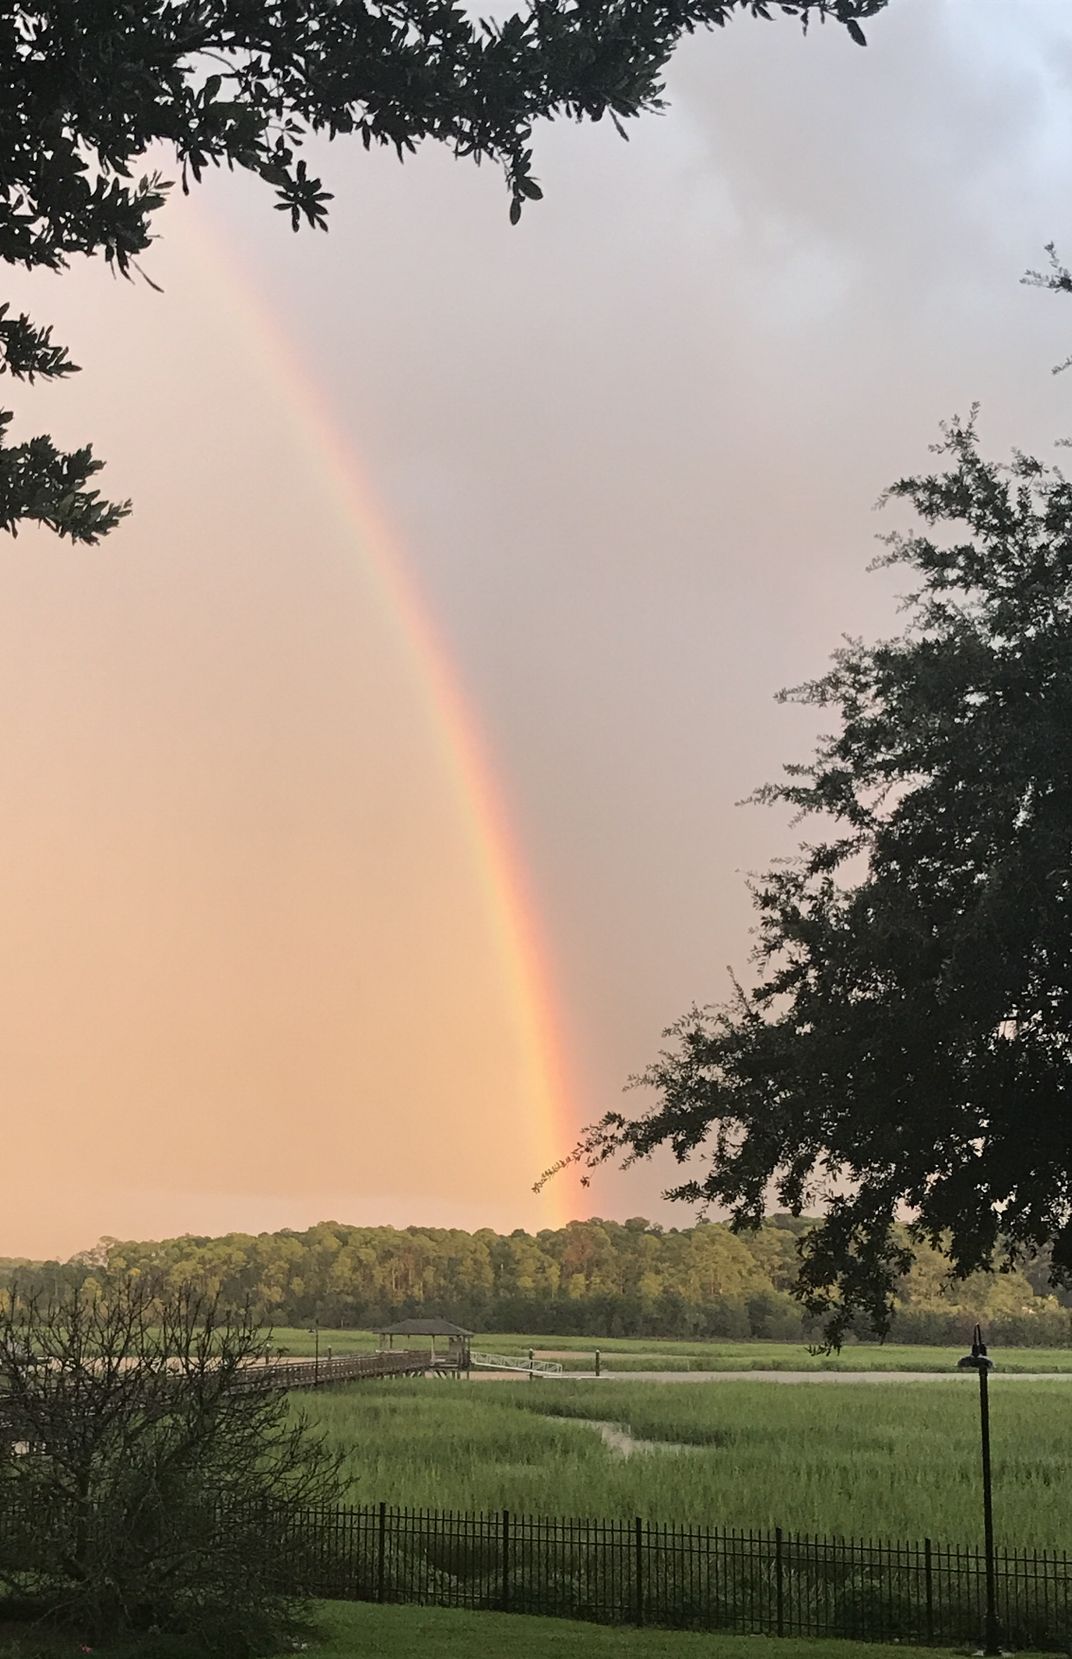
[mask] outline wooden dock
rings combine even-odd
[[[432,1373],[444,1376],[459,1375],[459,1368],[453,1359],[431,1355],[427,1349],[415,1350],[387,1350],[380,1352],[287,1361],[251,1367],[251,1378],[263,1378],[291,1389],[315,1388],[341,1385],[363,1380],[402,1376],[415,1377]]]
[[[436,1357],[433,1361],[428,1349],[391,1351],[254,1364],[248,1367],[244,1377],[250,1387],[281,1387],[290,1390],[340,1386],[363,1380],[392,1377],[415,1377],[431,1374],[444,1377],[458,1377],[460,1369],[451,1359]],[[9,1397],[0,1394],[0,1445],[25,1444],[33,1434],[22,1414]],[[176,1384],[181,1383],[181,1376],[176,1374]]]

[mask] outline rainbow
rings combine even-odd
[[[311,473],[321,481],[365,561],[365,571],[394,629],[399,650],[445,763],[445,770],[468,841],[501,966],[504,988],[521,1044],[534,1105],[529,1122],[535,1177],[556,1163],[576,1141],[578,1126],[565,1036],[554,993],[551,960],[523,862],[474,710],[467,702],[449,655],[407,566],[405,554],[353,450],[337,428],[325,396],[302,367],[284,329],[204,213],[186,203],[185,229],[216,290],[229,292],[234,329],[246,336],[251,356],[268,363]],[[566,1173],[542,1188],[550,1225],[563,1225],[577,1210],[578,1182]]]

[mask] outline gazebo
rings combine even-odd
[[[442,1318],[432,1317],[405,1320],[379,1331],[380,1350],[392,1349],[396,1337],[401,1338],[406,1347],[412,1346],[410,1338],[430,1338],[430,1364],[448,1365],[459,1371],[469,1371],[471,1340],[474,1333]],[[447,1360],[436,1360],[436,1338],[447,1341]]]

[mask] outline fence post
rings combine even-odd
[[[776,1635],[780,1637],[784,1636],[784,1576],[783,1529],[778,1525],[775,1529],[776,1606]]]
[[[381,1604],[385,1598],[385,1556],[386,1534],[386,1503],[382,1500],[379,1505],[378,1520],[377,1559],[377,1599]]]
[[[642,1520],[638,1515],[634,1522],[635,1591],[635,1622],[640,1627],[644,1621],[644,1586]]]
[[[925,1600],[926,1616],[925,1634],[927,1642],[931,1643],[933,1639],[934,1624],[932,1541],[928,1536],[924,1541]]]
[[[502,1543],[501,1577],[502,1605],[504,1611],[509,1609],[510,1585],[509,1556],[510,1539],[509,1511],[504,1508],[501,1515]]]

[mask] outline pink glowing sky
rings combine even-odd
[[[330,237],[293,236],[254,181],[224,176],[163,212],[148,269],[164,291],[112,282],[99,266],[8,282],[12,300],[55,326],[85,369],[75,382],[18,395],[19,426],[97,445],[108,491],[134,496],[136,514],[99,550],[74,550],[33,532],[3,543],[0,733],[6,809],[0,822],[0,1067],[6,1099],[1,1253],[67,1254],[100,1236],[299,1226],[318,1220],[540,1227],[574,1213],[659,1214],[665,1166],[530,1193],[549,1143],[475,847],[434,719],[369,556],[368,536],[339,503],[310,409],[368,477],[488,755],[542,933],[571,1082],[552,1141],[607,1108],[691,1001],[717,999],[749,950],[744,873],[791,846],[784,820],[734,803],[808,745],[808,717],[773,704],[774,691],[817,672],[842,633],[874,635],[897,626],[891,581],[867,574],[882,486],[922,463],[940,418],[981,398],[986,440],[1044,450],[1069,426],[1069,384],[1048,369],[1070,349],[1072,310],[1017,283],[1051,237],[1072,246],[1067,200],[1072,20],[1049,0],[893,0],[861,53],[839,31],[744,23],[683,48],[672,67],[672,109],[622,143],[604,129],[546,129],[536,143],[546,200],[511,231],[499,180],[429,151],[405,166],[340,145],[316,157],[335,196]]]

